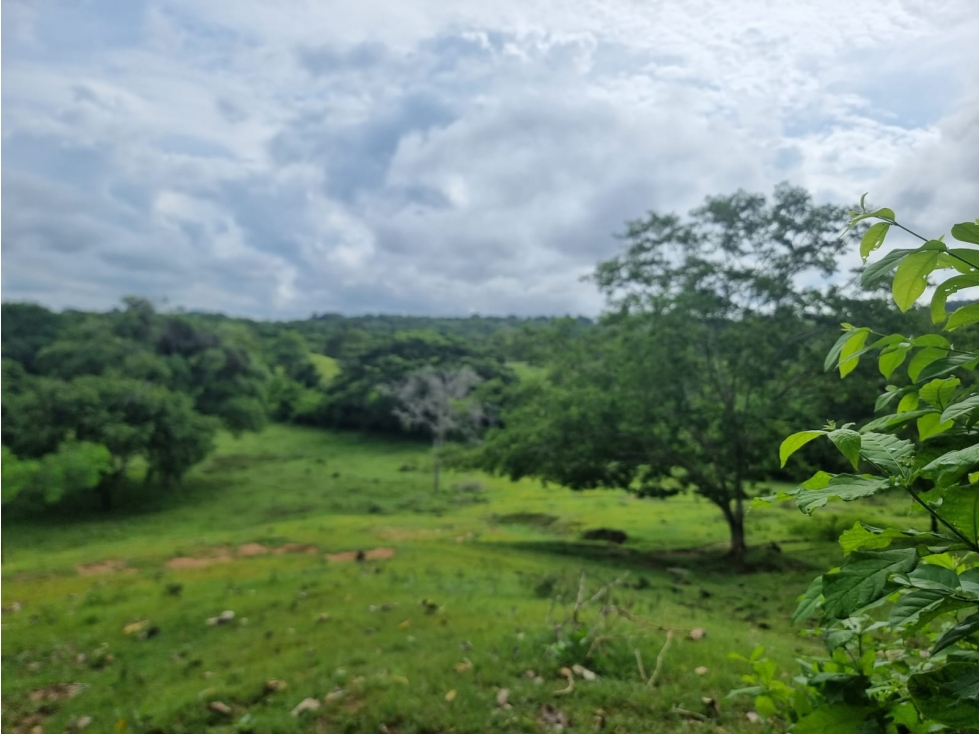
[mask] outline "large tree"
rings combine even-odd
[[[815,205],[806,191],[781,185],[771,199],[742,192],[709,199],[686,217],[654,213],[628,224],[623,254],[599,264],[593,278],[608,300],[609,309],[598,328],[567,344],[558,356],[549,382],[532,387],[524,402],[504,415],[505,428],[490,435],[485,452],[487,465],[515,476],[534,475],[575,488],[617,487],[656,497],[692,490],[718,506],[729,525],[732,556],[745,554],[744,513],[754,482],[767,478],[777,469],[771,458],[771,442],[786,428],[785,417],[806,401],[799,391],[803,376],[820,371],[821,335],[827,334],[824,298],[815,286],[836,271],[838,253],[846,245],[838,236],[847,214],[841,207]]]

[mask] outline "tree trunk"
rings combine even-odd
[[[733,510],[728,504],[722,507],[726,519],[729,526],[730,538],[730,545],[729,556],[733,559],[740,562],[744,557],[747,548],[745,539],[744,524],[744,514],[743,503],[739,500]]]
[[[440,471],[441,467],[440,460],[440,450],[442,443],[440,439],[437,436],[433,446],[433,450],[432,454],[433,458],[434,480],[433,489],[434,493],[438,494],[440,490]]]
[[[105,480],[98,485],[98,492],[100,499],[101,507],[103,511],[108,512],[112,510],[113,500],[112,488],[115,482],[114,477]]]

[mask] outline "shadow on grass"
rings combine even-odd
[[[537,541],[519,541],[499,544],[521,552],[569,557],[611,565],[624,569],[649,569],[664,570],[672,568],[688,569],[701,574],[723,575],[761,573],[776,573],[810,571],[821,566],[798,557],[777,551],[769,546],[749,549],[744,559],[740,561],[731,558],[724,547],[716,545],[688,549],[647,551],[602,543],[563,540],[541,540]]]

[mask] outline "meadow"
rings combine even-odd
[[[904,502],[877,499],[858,508],[839,504],[808,520],[791,505],[753,508],[746,523],[751,550],[742,569],[732,569],[724,555],[727,527],[716,507],[691,495],[653,501],[611,491],[578,491],[468,472],[448,473],[442,494],[432,494],[428,455],[422,443],[276,425],[259,434],[220,435],[217,450],[170,493],[141,498],[138,482],[110,514],[74,509],[34,519],[6,519],[3,528],[2,730],[12,732],[106,731],[111,732],[478,732],[484,731],[761,732],[765,723],[751,721],[752,700],[725,700],[749,668],[729,654],[748,655],[758,645],[790,676],[797,653],[819,649],[788,622],[798,596],[813,577],[840,558],[836,535],[859,518],[879,525],[911,512]],[[623,545],[582,537],[598,527],[623,531],[629,537]],[[927,526],[915,515],[899,522]]]

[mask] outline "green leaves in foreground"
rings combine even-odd
[[[860,551],[854,552],[838,572],[823,575],[824,614],[829,618],[842,619],[848,617],[885,595],[889,577],[893,574],[907,574],[918,564],[917,550],[910,548],[876,552]]]
[[[952,662],[936,670],[912,675],[908,681],[908,690],[919,711],[928,718],[951,727],[975,728],[979,722],[979,663]]]
[[[820,472],[796,490],[796,503],[801,511],[809,516],[817,508],[825,506],[830,499],[838,499],[844,501],[852,501],[859,498],[871,496],[891,485],[889,480],[865,475],[840,474],[835,476]]]

